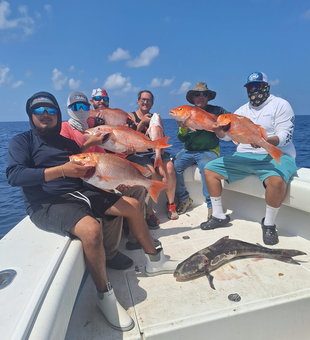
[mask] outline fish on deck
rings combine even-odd
[[[252,122],[249,118],[235,114],[227,113],[229,114],[223,114],[218,117],[217,121],[222,127],[224,132],[235,142],[245,144],[254,144],[259,146],[265,149],[271,157],[275,159],[276,162],[280,164],[280,157],[284,155],[282,151],[275,146],[271,144],[266,141],[267,137],[267,133],[263,127]]]
[[[158,140],[164,137],[164,128],[162,120],[159,114],[155,113],[154,113],[150,121],[148,130],[146,131],[146,135],[149,136],[152,141]],[[162,167],[163,165],[161,156],[164,151],[164,148],[160,149],[157,148],[155,151],[156,157],[155,156],[154,168],[158,167]]]
[[[107,136],[103,139],[103,143],[98,146],[116,153],[125,153],[129,145],[133,145],[137,153],[138,152],[146,152],[150,149],[157,149],[166,148],[172,146],[167,144],[167,140],[171,137],[164,137],[153,141],[149,138],[143,134],[139,132],[125,126],[119,126],[101,125],[96,127],[88,129],[84,132],[84,136],[88,139],[93,135],[99,132],[101,136]]]
[[[175,120],[184,122],[189,129],[193,131],[200,130],[205,130],[213,132],[212,127],[216,121],[216,117],[215,115],[204,110],[196,106],[184,105],[176,108],[170,111],[169,115],[175,119]]]
[[[213,282],[213,277],[210,273],[223,265],[231,261],[249,257],[268,258],[288,263],[299,264],[291,257],[302,255],[306,255],[306,253],[297,250],[283,249],[272,249],[258,245],[233,239],[229,239],[229,235],[222,238],[215,243],[195,253],[178,265],[173,275],[179,280],[189,280],[201,276],[205,274],[209,281],[211,288],[215,289]]]
[[[131,120],[130,116],[124,111],[118,108],[103,108],[105,109],[95,110],[90,110],[90,117],[95,117],[97,116],[104,119],[106,125],[122,125],[127,124],[128,120],[132,121]]]
[[[92,166],[93,168],[87,172],[86,176],[81,178],[86,182],[99,188],[105,190],[111,190],[116,188],[122,184],[130,187],[137,186],[144,186],[154,201],[157,202],[157,199],[161,191],[167,189],[170,185],[156,180],[152,180],[145,177],[151,175],[148,169],[140,165],[111,154],[95,153],[82,153],[80,154],[70,156],[70,161],[74,161],[82,163],[83,165]]]

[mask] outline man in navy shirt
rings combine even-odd
[[[106,272],[106,262],[102,229],[95,217],[107,216],[111,218],[115,216],[126,216],[130,229],[141,245],[145,252],[147,261],[146,268],[146,276],[152,276],[174,272],[177,262],[168,260],[164,254],[162,248],[155,249],[143,215],[142,208],[138,201],[130,197],[123,197],[114,193],[100,190],[94,187],[86,187],[81,179],[92,168],[69,160],[70,155],[86,151],[89,146],[102,143],[98,136],[79,147],[76,142],[60,135],[62,121],[60,108],[54,96],[46,92],[35,93],[27,102],[26,109],[30,122],[31,130],[15,136],[10,142],[8,154],[8,166],[6,172],[9,184],[13,186],[21,186],[27,212],[34,224],[39,228],[61,234],[77,237],[81,240],[87,265],[97,289],[97,304],[112,327],[122,331],[127,331],[133,328],[133,321],[124,308],[118,303],[111,285],[108,280]]]

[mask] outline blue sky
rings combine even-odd
[[[271,93],[290,101],[296,115],[310,114],[308,102],[310,86],[310,1],[261,0],[221,1],[146,0],[142,1],[103,0],[77,1],[68,0],[46,2],[30,0],[8,1],[0,0],[0,96],[1,102],[0,121],[26,121],[25,104],[28,98],[38,91],[47,91],[53,93],[61,106],[64,121],[69,118],[66,109],[67,96],[73,91],[83,91],[89,98],[92,88],[104,87],[110,96],[110,107],[117,107],[129,112],[137,109],[137,92],[142,89],[152,90],[156,98],[152,111],[160,113],[163,118],[169,118],[169,110],[186,103],[185,94],[199,81],[207,82],[209,88],[217,92],[217,97],[210,104],[222,106],[231,113],[248,100],[243,86],[248,75],[257,70],[267,74],[271,88]]]

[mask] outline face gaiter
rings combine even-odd
[[[89,128],[88,127],[87,120],[89,116],[90,111],[85,111],[81,109],[78,111],[74,111],[70,108],[68,108],[68,114],[69,114],[71,118],[68,121],[70,125],[72,128],[83,132],[84,131]]]
[[[270,89],[270,85],[268,84],[263,84],[265,85],[261,88],[254,88],[254,87],[250,90],[248,92],[248,97],[252,106],[256,107],[260,106],[263,102],[265,102],[270,95],[269,91]]]

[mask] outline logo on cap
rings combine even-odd
[[[79,100],[77,99],[85,100],[85,97],[79,95],[75,95],[74,98],[75,99],[76,99]]]

